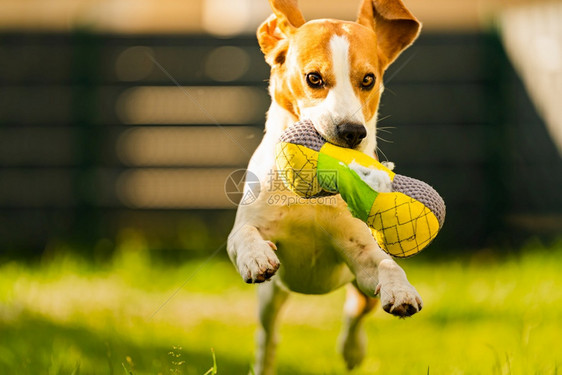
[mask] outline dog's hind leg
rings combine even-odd
[[[376,307],[379,302],[378,298],[369,297],[359,290],[355,284],[351,284],[347,286],[346,300],[344,306],[344,317],[343,326],[338,341],[338,350],[342,355],[349,371],[361,363],[365,356],[366,352],[367,337],[362,328],[362,323],[365,316]]]
[[[274,363],[276,347],[278,339],[278,333],[277,320],[281,309],[287,299],[289,292],[279,285],[275,280],[273,280],[259,285],[258,289],[259,305],[259,314],[260,326],[257,333],[256,340],[257,347],[256,350],[256,360],[254,369],[255,375],[271,375],[275,373]]]

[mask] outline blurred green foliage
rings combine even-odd
[[[54,251],[44,261],[31,264],[8,260],[0,265],[0,374],[123,374],[124,369],[135,374],[205,374],[213,364],[212,347],[216,353],[218,374],[246,374],[250,368],[256,324],[255,286],[245,284],[224,256],[176,263],[163,262],[151,253],[145,239],[133,230],[122,234],[116,245],[115,255],[107,262],[87,261],[64,251]],[[413,318],[402,320],[389,316],[380,309],[365,323],[370,343],[366,362],[355,374],[554,374],[562,364],[562,352],[558,351],[562,321],[562,242],[546,247],[538,243],[531,243],[516,255],[500,255],[490,250],[482,250],[470,256],[436,261],[422,255],[400,262],[424,299],[424,309]],[[344,365],[336,353],[335,344],[339,332],[344,291],[340,290],[325,296],[293,295],[283,315],[279,354],[279,374],[344,374]]]

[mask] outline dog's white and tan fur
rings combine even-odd
[[[398,316],[409,316],[421,310],[422,302],[418,293],[408,281],[405,273],[377,244],[365,223],[353,217],[339,196],[329,199],[291,203],[296,196],[289,192],[273,188],[280,186],[277,177],[274,157],[275,145],[284,130],[299,119],[310,119],[325,138],[336,144],[353,147],[372,156],[376,149],[376,125],[379,100],[383,89],[383,73],[399,54],[413,42],[419,33],[420,24],[400,0],[363,0],[357,22],[318,20],[306,22],[295,0],[270,0],[274,13],[259,28],[257,34],[260,46],[271,69],[270,92],[272,103],[268,112],[265,136],[252,157],[248,167],[261,181],[261,192],[256,202],[238,207],[235,225],[228,239],[229,256],[246,282],[259,283],[259,316],[261,325],[257,337],[255,374],[272,374],[276,342],[276,330],[278,314],[290,291],[309,294],[324,294],[348,284],[348,296],[344,307],[345,319],[338,346],[349,369],[361,363],[365,353],[365,336],[361,329],[362,318],[376,306],[379,296],[384,310]]]

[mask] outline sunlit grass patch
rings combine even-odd
[[[247,374],[253,357],[257,305],[254,286],[244,284],[228,260],[218,257],[208,262],[201,260],[172,265],[153,259],[139,246],[132,245],[119,251],[111,262],[97,265],[69,256],[61,256],[39,264],[27,265],[20,262],[8,262],[0,265],[0,373],[37,374],[123,374],[125,369],[135,374],[205,374],[213,366],[212,347],[215,351],[218,374]],[[459,258],[435,263],[420,257],[400,262],[424,299],[424,309],[411,319],[396,319],[379,310],[365,324],[370,343],[366,363],[354,374],[427,374],[467,374],[556,374],[562,363],[562,355],[558,349],[562,320],[562,245],[545,249],[535,245],[517,255],[505,256],[484,252],[476,256]],[[344,293],[340,290],[326,296],[293,295],[284,311],[278,362],[280,374],[344,374],[344,366],[336,352],[335,343],[339,332]]]

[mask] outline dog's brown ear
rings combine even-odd
[[[270,4],[278,20],[278,26],[282,33],[286,35],[291,35],[295,30],[301,26],[306,22],[298,6],[298,0],[270,0]]]
[[[289,37],[301,26],[306,22],[298,6],[298,0],[269,0],[274,13],[258,28],[257,35],[258,41],[262,51],[266,57],[266,61],[271,65],[278,63],[284,62],[284,55],[286,51],[287,43],[280,43]]]
[[[421,23],[411,13],[405,6],[401,0],[363,0],[361,6],[358,17],[357,22],[374,30],[377,38],[379,52],[385,69],[395,60],[402,51],[412,44],[417,37],[421,28]]]

